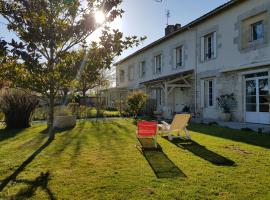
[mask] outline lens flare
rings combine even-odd
[[[101,24],[105,21],[105,16],[103,12],[101,11],[96,11],[95,16],[96,23]]]

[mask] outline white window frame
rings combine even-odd
[[[122,69],[120,69],[119,72],[119,79],[120,83],[123,83],[125,80],[125,71]]]
[[[209,108],[214,107],[215,103],[215,80],[213,79],[208,79],[204,80],[204,103],[205,103],[204,107]],[[210,89],[210,82],[211,84],[211,92]],[[211,94],[211,98],[210,96]]]
[[[202,37],[201,38],[201,61],[208,61],[216,58],[217,56],[217,41],[216,32],[212,32],[208,34],[207,34]],[[210,57],[209,56],[209,48],[211,48]],[[209,38],[211,42],[211,46],[209,46]]]
[[[128,75],[129,81],[133,81],[134,79],[134,66],[129,66],[128,69]]]
[[[156,88],[156,100],[157,106],[161,106],[164,105],[164,100],[163,89],[161,88]]]
[[[140,78],[141,78],[145,77],[146,73],[146,68],[145,63],[146,65],[145,61],[141,61],[139,64],[139,74]]]
[[[157,54],[154,58],[155,66],[155,72],[154,70],[155,74],[161,74],[162,72],[162,56],[160,53],[158,56]],[[159,63],[160,66],[158,66]]]
[[[174,67],[175,69],[179,68],[184,67],[184,50],[183,45],[179,46],[174,49]]]

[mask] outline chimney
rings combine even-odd
[[[173,31],[174,33],[174,25],[167,25],[167,27],[165,29],[165,36],[166,36],[172,33]]]
[[[175,24],[174,29],[176,31],[180,29],[181,29],[181,24]]]
[[[181,24],[176,24],[174,25],[167,25],[167,27],[165,29],[165,36],[166,36],[180,29],[181,29]]]

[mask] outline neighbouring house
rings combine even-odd
[[[234,93],[237,100],[237,106],[233,113],[233,121],[270,124],[269,104],[268,97],[269,93],[270,71],[270,0],[232,0],[182,27],[178,24],[166,26],[164,37],[150,44],[116,63],[116,87],[106,92],[107,104],[113,107],[113,102],[125,98],[128,92],[139,89],[147,92],[151,98],[156,100],[156,109],[162,111],[165,118],[171,118],[173,113],[180,112],[186,107],[192,112],[203,118],[214,119],[219,119],[222,111],[218,108],[216,98],[224,94]]]

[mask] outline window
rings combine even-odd
[[[124,70],[120,70],[120,83],[124,82],[125,80],[124,81],[125,77],[125,71]]]
[[[269,12],[267,11],[263,11],[256,14],[244,16],[246,17],[241,19],[240,23],[239,38],[240,39],[239,43],[240,51],[242,50],[247,51],[251,51],[264,47],[264,44],[267,44],[269,40],[268,41],[269,34],[267,34],[269,22]]]
[[[145,61],[141,61],[143,62],[140,62],[139,69],[140,78],[143,78],[145,76],[146,72],[145,65]]]
[[[157,55],[157,57],[156,55],[154,59],[155,61],[155,74],[157,74],[161,73],[162,69],[162,60],[161,55]]]
[[[251,24],[251,40],[252,42],[260,40],[264,38],[264,30],[263,21],[258,21],[260,22],[257,22],[253,24]]]
[[[183,66],[183,46],[179,46],[181,47],[177,47],[175,50],[175,68],[178,68]]]
[[[214,32],[209,34],[208,34],[202,37],[201,40],[201,59],[202,61],[209,60],[216,58],[216,32]]]
[[[213,42],[213,34],[210,34],[204,37],[205,49],[205,59],[208,60],[212,59],[214,57],[214,53],[213,49],[214,51]]]
[[[164,100],[163,89],[159,88],[157,89],[156,90],[156,100],[157,106],[160,106],[164,105]]]
[[[129,69],[128,73],[129,81],[135,80],[134,79],[134,67],[133,66],[129,66],[128,71]]]
[[[205,95],[204,99],[205,97],[204,103],[205,101],[205,107],[210,107],[214,106],[214,81],[212,80],[205,80],[205,89],[204,93]]]

